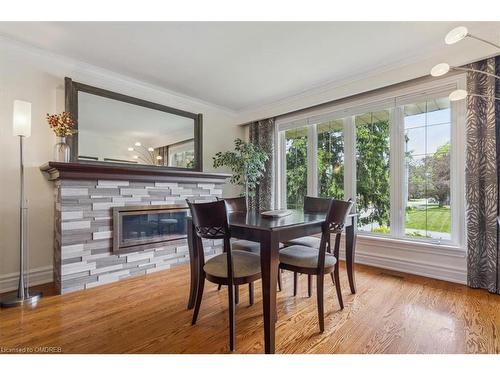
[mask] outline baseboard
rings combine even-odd
[[[459,268],[440,265],[427,263],[405,259],[397,259],[390,257],[360,252],[357,251],[355,261],[357,263],[402,272],[418,275],[461,284],[466,284],[466,270]]]
[[[29,278],[30,286],[33,286],[53,282],[53,266],[46,266],[42,267],[31,269]],[[19,278],[19,273],[9,273],[11,274],[1,275],[0,278],[0,293],[3,293],[16,290],[18,286]]]

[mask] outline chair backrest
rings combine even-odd
[[[190,209],[195,230],[197,237],[209,239],[230,239],[230,234],[225,201],[217,201],[205,203],[192,203],[187,200],[187,203]]]
[[[309,213],[326,213],[329,211],[332,199],[330,198],[324,198],[305,196],[304,199],[304,212]]]
[[[233,262],[230,241],[231,236],[228,221],[227,211],[225,202],[219,200],[207,203],[191,203],[186,200],[191,212],[194,227],[198,244],[195,248],[198,253],[197,255],[200,260],[199,265],[203,266],[205,262],[203,247],[202,238],[209,239],[223,239],[223,246],[227,259],[227,273],[228,277],[227,281],[230,288],[234,283]]]
[[[338,262],[339,255],[340,236],[344,226],[347,216],[351,210],[353,203],[351,199],[345,201],[333,199],[329,199],[330,204],[327,213],[325,222],[322,233],[318,259],[318,270],[319,274],[323,273],[327,248],[330,253],[332,253],[330,236],[333,232],[336,236],[335,241],[335,245],[333,250],[333,254]]]
[[[348,215],[352,209],[353,203],[352,198],[347,201],[332,199],[331,203],[326,219],[326,224],[328,227],[327,229],[331,232],[336,233],[341,232],[343,228]]]
[[[247,201],[246,197],[238,197],[234,198],[217,198],[217,200],[221,200],[225,202],[226,203],[226,207],[227,213],[238,212],[247,212]]]

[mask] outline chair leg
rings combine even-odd
[[[337,268],[334,273],[335,283],[336,291],[338,299],[339,304],[341,309],[344,309],[343,299],[341,289],[339,275],[339,271]]]
[[[248,284],[249,286],[249,304],[250,306],[254,304],[254,283],[252,282]]]
[[[199,282],[198,287],[193,314],[192,321],[192,325],[195,325],[197,320],[201,304],[202,299],[205,280],[205,275],[202,273],[199,277]]]
[[[293,286],[293,296],[295,296],[297,295],[298,281],[298,276],[297,272],[294,272],[293,281],[294,285]]]
[[[237,285],[234,286],[235,290],[235,304],[239,304],[239,286]]]
[[[308,277],[308,297],[311,297],[312,295],[312,275],[307,275]]]
[[[278,289],[281,293],[282,289],[282,270],[280,269],[278,273]]]
[[[334,272],[331,272],[330,275],[332,280],[332,284],[334,284],[335,285]]]
[[[223,285],[219,284],[218,283],[218,287],[217,290],[220,291],[221,290],[221,286]]]
[[[339,274],[339,260],[338,262],[339,251],[341,236],[340,234],[336,234],[334,254],[337,259],[337,261],[335,265],[333,276],[335,281],[334,282],[339,303],[341,309],[345,308],[344,307],[341,289]]]
[[[323,293],[324,279],[324,275],[318,275],[317,278],[317,301],[318,315],[320,330],[320,332],[324,332],[324,298]]]
[[[230,351],[234,351],[235,349],[235,287],[233,284],[232,286],[228,286],[229,314],[229,343]]]

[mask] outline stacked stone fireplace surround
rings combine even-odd
[[[189,262],[189,253],[186,239],[172,241],[160,246],[151,244],[151,248],[134,252],[117,254],[113,252],[112,240],[113,234],[113,207],[153,205],[184,204],[186,199],[197,202],[212,201],[222,194],[223,179],[220,183],[186,182],[150,182],[98,179],[59,179],[55,182],[55,229],[54,252],[54,280],[61,294],[95,287],[134,276],[147,274],[167,269]],[[204,241],[205,255],[209,256],[221,252],[222,242],[218,241]]]

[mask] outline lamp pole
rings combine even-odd
[[[43,294],[40,292],[29,292],[29,266],[26,271],[28,262],[27,239],[27,215],[28,207],[25,198],[25,194],[23,148],[23,139],[31,134],[31,103],[19,101],[14,101],[14,135],[19,136],[20,158],[20,195],[19,204],[20,208],[19,229],[20,234],[19,243],[20,260],[19,263],[19,280],[17,293],[12,293],[4,298],[0,303],[1,307],[10,307],[28,304],[33,304],[37,302]]]

